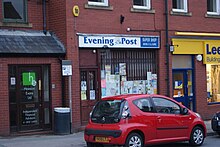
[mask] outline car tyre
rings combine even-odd
[[[101,144],[94,143],[88,142],[87,143],[87,147],[103,147],[103,145]]]
[[[191,133],[189,144],[190,142],[190,145],[195,146],[201,146],[202,145],[204,141],[204,136],[205,138],[204,134],[204,130],[200,127],[196,126],[198,127],[194,127]]]
[[[220,131],[216,132],[220,137]]]
[[[133,133],[129,134],[129,135],[126,140],[125,146],[123,147],[128,147],[132,146],[139,147],[144,147],[144,142],[142,137],[137,133]]]

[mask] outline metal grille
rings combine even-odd
[[[101,70],[105,70],[105,65],[110,65],[111,67],[111,74],[117,74],[117,73],[119,70],[119,63],[126,63],[126,72],[127,80],[146,80],[147,76],[147,72],[151,72],[155,74],[157,74],[157,63],[156,52],[155,50],[151,50],[147,49],[149,50],[102,50],[101,53]]]

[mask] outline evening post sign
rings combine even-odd
[[[160,48],[160,41],[159,36],[125,36],[109,35],[103,36],[105,35],[93,35],[79,34],[79,47],[98,48],[105,48],[103,47],[112,48],[156,48],[154,49]]]

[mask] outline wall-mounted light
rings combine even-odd
[[[132,29],[128,27],[126,30],[128,31],[126,32],[130,32],[131,30]]]
[[[178,47],[178,45],[169,45],[169,48],[170,52],[174,52],[174,46]]]
[[[198,61],[202,61],[203,58],[201,54],[198,54],[196,57],[197,62]]]
[[[125,17],[122,15],[120,15],[120,23],[122,24],[124,21]]]

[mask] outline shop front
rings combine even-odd
[[[81,82],[81,107],[82,123],[88,121],[89,113],[97,100],[109,96],[124,94],[147,93],[149,94],[158,93],[158,81],[157,77],[158,73],[158,53],[160,46],[160,40],[159,36],[136,36],[110,35],[79,34],[79,44],[80,60]]]
[[[172,56],[173,93],[173,97],[188,107],[195,111],[199,111],[206,118],[210,118],[218,108],[220,104],[220,34],[198,33],[185,33],[177,32],[175,37],[172,38],[172,43],[174,46],[174,50]]]

